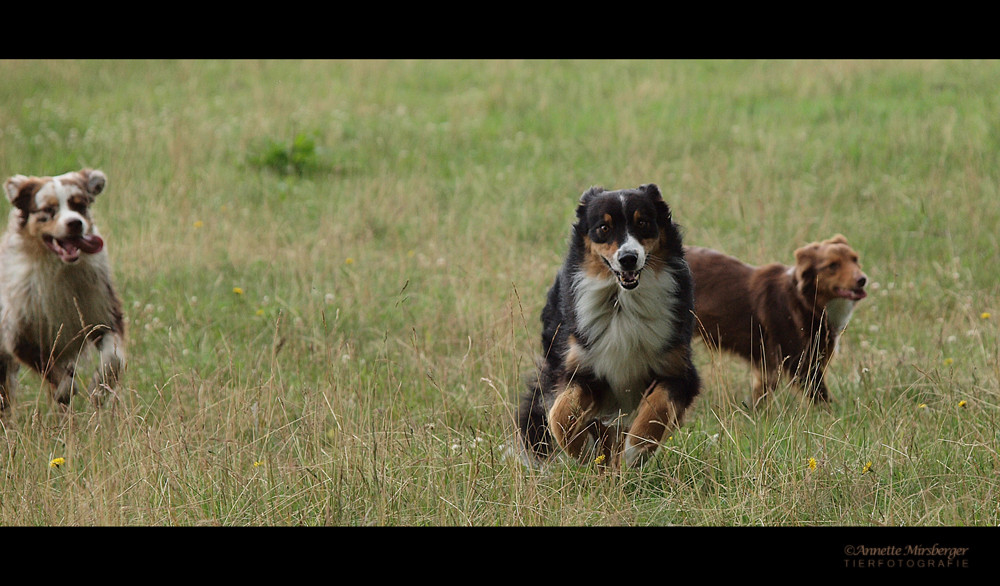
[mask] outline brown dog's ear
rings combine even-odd
[[[811,284],[815,277],[815,267],[819,254],[819,243],[812,243],[795,250],[795,270],[796,284],[800,291]]]
[[[82,169],[80,172],[81,176],[85,179],[87,193],[93,197],[101,193],[105,188],[107,180],[106,176],[101,170]]]
[[[838,233],[823,243],[827,244],[847,244],[847,240],[846,237]]]

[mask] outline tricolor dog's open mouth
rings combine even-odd
[[[631,290],[637,287],[639,283],[640,274],[642,269],[626,271],[618,271],[613,268],[608,260],[602,258],[609,269],[616,277],[620,286],[624,289]]]
[[[851,300],[857,301],[867,297],[867,292],[862,288],[859,287],[854,289],[842,288],[835,288],[834,292],[837,296]]]
[[[60,257],[63,262],[70,263],[76,262],[79,258],[81,253],[94,254],[100,252],[103,248],[103,241],[99,236],[93,235],[82,236],[57,239],[48,235],[44,235],[43,240],[47,247]]]
[[[631,290],[638,286],[641,269],[637,271],[627,271],[615,272],[616,276],[621,287],[627,290]]]

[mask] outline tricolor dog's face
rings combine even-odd
[[[795,251],[796,263],[795,271],[799,282],[799,288],[806,295],[814,296],[820,306],[824,306],[830,301],[836,299],[845,299],[852,302],[859,301],[867,296],[865,289],[868,280],[860,265],[858,253],[850,246],[843,235],[838,234],[830,239],[809,244]],[[806,291],[814,284],[815,291]]]
[[[584,264],[586,271],[593,276],[614,276],[622,289],[631,290],[639,286],[642,271],[661,260],[657,254],[663,251],[665,235],[672,229],[671,214],[656,185],[650,184],[638,188],[615,191],[606,191],[600,188],[593,188],[584,193],[577,209],[576,235],[582,240],[585,255]]]
[[[29,177],[17,174],[6,181],[5,190],[8,199],[18,212],[18,227],[24,237],[35,238],[39,240],[64,263],[75,263],[84,254],[95,254],[103,249],[103,240],[96,234],[90,213],[90,207],[96,196],[102,192],[106,184],[106,177],[102,171],[85,169],[53,177]]]

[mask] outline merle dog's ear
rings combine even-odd
[[[38,190],[41,185],[40,179],[33,177],[28,177],[20,174],[11,177],[4,183],[5,193],[8,200],[16,207],[22,209],[26,209],[31,199]]]
[[[86,182],[86,192],[93,197],[101,193],[105,188],[107,180],[106,175],[100,170],[83,169],[79,172],[84,178]]]
[[[12,203],[18,198],[22,186],[29,178],[23,175],[14,175],[6,180],[4,186],[7,199]]]

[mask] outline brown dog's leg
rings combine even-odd
[[[798,381],[809,397],[817,404],[828,403],[830,399],[824,376],[825,364],[818,364],[811,367],[804,376],[797,377]]]
[[[747,406],[751,409],[755,409],[759,407],[764,403],[777,387],[780,375],[778,367],[767,364],[758,364],[753,367],[753,372],[755,380],[751,398],[751,403]]]
[[[628,466],[641,466],[657,449],[661,440],[681,424],[686,406],[672,397],[669,389],[663,382],[655,382],[651,390],[646,393],[641,402],[629,431],[626,435],[623,454],[624,464]]]

